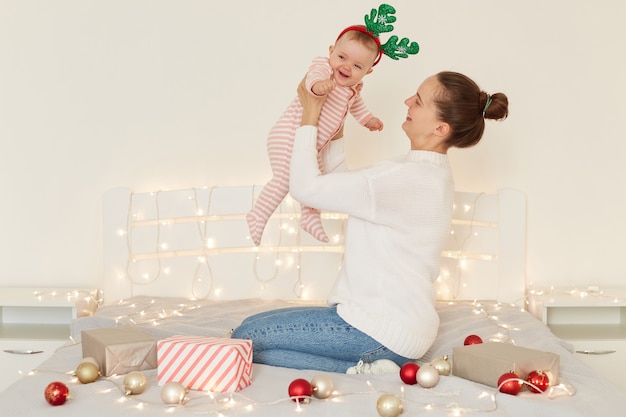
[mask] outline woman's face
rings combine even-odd
[[[416,94],[405,100],[405,103],[408,107],[407,117],[402,126],[403,129],[412,142],[419,139],[420,140],[426,139],[436,131],[441,123],[437,116],[437,108],[434,100],[439,89],[440,85],[435,76],[431,76],[425,80],[419,87]]]

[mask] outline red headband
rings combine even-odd
[[[380,60],[382,56],[383,52],[380,41],[378,37],[374,35],[373,31],[368,31],[364,25],[354,25],[346,28],[341,32],[337,38],[338,41],[346,32],[351,31],[358,31],[364,33],[368,35],[376,42],[379,52],[377,57],[374,62],[372,66],[375,66]]]

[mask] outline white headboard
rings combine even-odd
[[[139,295],[218,299],[251,298],[324,300],[331,288],[341,265],[345,214],[323,213],[325,228],[332,241],[323,245],[298,228],[298,204],[288,196],[268,223],[260,248],[255,247],[249,239],[245,217],[261,186],[246,186],[211,187],[135,193],[125,188],[112,189],[104,195],[104,302],[109,302]],[[502,189],[496,194],[456,192],[452,230],[442,256],[442,272],[436,283],[439,299],[522,301],[525,290],[526,201],[523,193],[510,189]]]

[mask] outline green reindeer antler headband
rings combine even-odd
[[[341,38],[347,31],[359,31],[367,34],[371,36],[379,47],[379,53],[373,65],[374,66],[379,62],[384,52],[384,54],[395,60],[402,58],[407,58],[409,54],[413,55],[419,53],[419,46],[417,42],[412,42],[407,38],[399,39],[397,35],[392,35],[382,46],[379,37],[381,33],[393,32],[394,26],[390,24],[396,21],[396,17],[392,16],[397,12],[393,6],[386,4],[381,4],[378,9],[372,9],[369,15],[364,16],[365,26],[359,25],[349,26],[340,33],[337,39]]]

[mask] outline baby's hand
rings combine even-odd
[[[383,124],[381,120],[375,117],[373,117],[364,125],[371,131],[381,131],[383,128]]]
[[[326,95],[327,94],[335,88],[335,84],[334,81],[329,79],[330,80],[324,80],[316,82],[312,87],[312,91],[315,95],[320,96]]]

